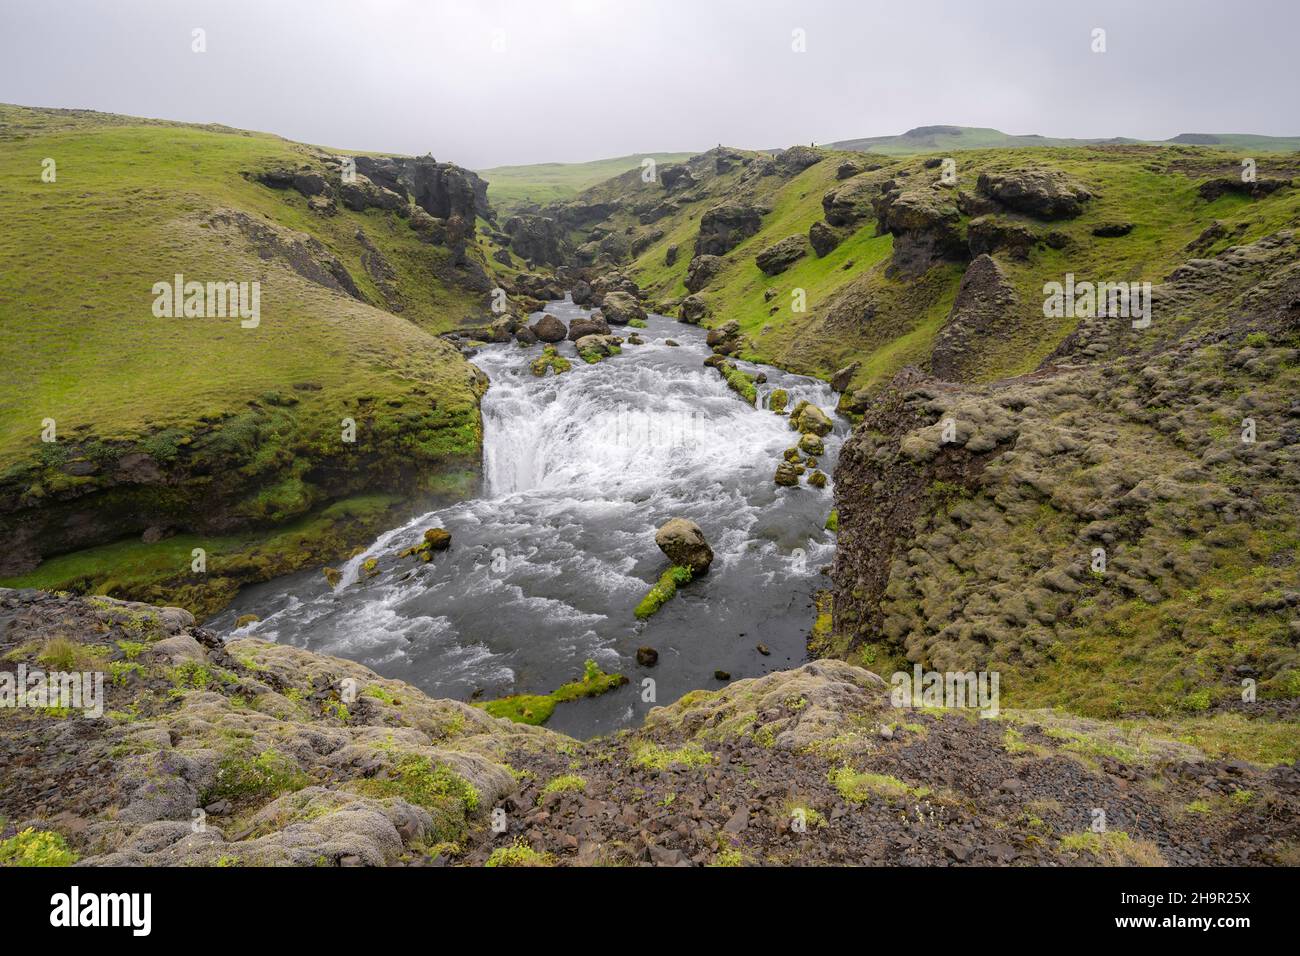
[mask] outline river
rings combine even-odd
[[[805,641],[813,620],[812,593],[826,582],[819,569],[833,558],[834,536],[822,529],[832,505],[832,487],[777,487],[772,476],[783,451],[798,441],[786,417],[746,404],[703,359],[709,355],[704,330],[652,314],[645,329],[614,329],[621,336],[637,331],[646,341],[592,366],[582,362],[567,341],[559,349],[574,362],[571,372],[538,378],[528,370],[540,347],[486,346],[472,359],[491,379],[482,403],[484,437],[482,494],[392,528],[344,565],[341,585],[332,590],[318,569],[247,588],[211,626],[224,636],[256,636],[358,661],[386,676],[406,680],[433,696],[484,699],[515,693],[546,693],[581,675],[584,659],[629,676],[630,684],[608,694],[558,706],[547,727],[585,738],[638,723],[653,704],[642,701],[642,679],[654,678],[656,703],[667,704],[693,688],[718,688],[717,669],[737,680],[796,665],[806,658]],[[710,574],[687,585],[648,622],[637,622],[632,610],[668,563],[653,541],[656,527],[678,515],[698,522],[716,554]],[[759,388],[760,406],[775,387],[832,411],[837,397],[824,382],[741,362],[740,367],[769,376]],[[452,532],[452,547],[426,564],[396,555],[436,525]],[[818,467],[831,475],[847,425],[838,420]],[[555,302],[546,310],[566,322],[587,312],[570,302]],[[643,644],[659,651],[657,667],[640,668],[634,654]],[[380,574],[360,581],[362,561],[377,558]],[[246,613],[261,620],[236,632],[233,621]]]

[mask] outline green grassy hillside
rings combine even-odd
[[[644,159],[651,158],[660,164],[679,162],[689,157],[691,153],[645,153],[580,163],[548,163],[497,167],[477,171],[489,184],[489,197],[493,205],[507,211],[524,203],[543,205],[568,200],[590,187],[632,169],[640,169]]]
[[[322,168],[323,151],[265,134],[89,113],[0,106],[0,254],[7,266],[0,275],[0,357],[9,377],[0,404],[0,523],[12,545],[6,569],[23,572],[37,558],[84,546],[114,544],[95,560],[65,561],[7,581],[112,590],[123,568],[150,566],[151,556],[174,548],[172,533],[211,536],[210,551],[243,556],[293,522],[317,528],[288,553],[263,554],[263,572],[242,568],[240,580],[329,556],[315,543],[323,537],[334,551],[385,518],[374,493],[447,490],[471,481],[479,447],[478,380],[456,349],[432,334],[487,315],[487,296],[439,276],[454,274],[450,249],[418,240],[407,219],[379,209],[313,211],[299,191],[267,188],[254,177],[270,168]],[[178,273],[188,280],[261,283],[260,323],[243,328],[238,318],[157,318],[152,287]],[[195,610],[209,610],[232,590],[219,561],[206,578],[188,580],[188,556],[171,573],[142,576],[184,589]],[[87,515],[79,533],[63,535],[51,523]],[[355,443],[341,441],[344,418],[358,422]],[[358,502],[317,520],[332,503],[363,494]],[[150,527],[165,540],[145,545],[138,536]],[[41,441],[46,419],[54,421],[56,442]],[[467,256],[486,267],[483,251],[472,243]],[[42,181],[47,158],[54,161],[55,181]]]
[[[1240,149],[1263,152],[1288,152],[1300,149],[1300,137],[1279,137],[1248,134],[1181,134],[1166,141],[1140,140],[1119,137],[1107,139],[1090,139],[1047,137],[1034,134],[1021,135],[1007,134],[995,129],[944,125],[913,128],[904,134],[843,140],[825,144],[830,149],[862,151],[897,156],[928,152],[942,152],[973,149],[1026,147],[1065,147],[1106,144],[1143,143],[1154,145],[1171,145],[1178,144],[1211,146],[1223,149]]]
[[[861,363],[849,390],[878,386],[906,364],[928,366],[935,337],[947,322],[972,253],[939,258],[920,275],[890,274],[896,238],[879,232],[870,204],[856,224],[840,229],[841,243],[823,257],[810,248],[784,272],[768,277],[756,265],[755,255],[785,237],[803,235],[824,216],[823,196],[850,185],[870,199],[889,183],[939,194],[939,169],[922,156],[871,161],[858,152],[824,151],[822,161],[794,175],[751,176],[741,164],[717,176],[702,172],[700,184],[679,198],[679,211],[646,225],[636,213],[664,196],[664,187],[627,175],[583,193],[578,202],[606,203],[621,195],[621,207],[598,227],[649,238],[640,253],[618,265],[668,308],[688,293],[685,284],[701,219],[710,207],[726,201],[750,203],[766,208],[759,231],[725,253],[719,274],[698,293],[709,308],[708,326],[736,320],[747,339],[745,356],[825,377],[854,361]],[[1076,319],[1043,317],[1044,283],[1073,272],[1081,279],[1158,282],[1190,257],[1210,255],[1300,221],[1300,189],[1285,188],[1257,198],[1231,193],[1207,200],[1199,190],[1207,181],[1238,176],[1238,157],[1225,151],[1186,146],[1089,146],[1064,149],[1035,148],[974,150],[960,154],[956,184],[946,190],[956,207],[950,231],[963,249],[982,199],[976,187],[980,176],[1034,169],[1057,173],[1085,187],[1092,195],[1076,218],[1049,221],[1003,209],[983,217],[1003,228],[1023,231],[1029,245],[1024,257],[994,254],[1017,298],[994,334],[969,343],[961,378],[982,382],[1033,370],[1073,329]],[[1296,178],[1300,158],[1282,156],[1258,161],[1260,179]],[[1117,224],[1129,229],[1125,235],[1102,237],[1093,232]],[[862,172],[840,179],[842,163],[855,163]],[[807,312],[794,312],[795,291],[805,294]],[[744,154],[752,164],[767,162],[758,154]],[[667,264],[671,246],[678,247],[675,262]]]

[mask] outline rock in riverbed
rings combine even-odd
[[[690,567],[695,575],[702,575],[707,573],[714,555],[704,536],[701,528],[695,522],[682,518],[672,518],[657,530],[655,538],[656,543],[673,564]]]

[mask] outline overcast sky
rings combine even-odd
[[[585,160],[643,152],[705,149],[717,143],[759,148],[897,133],[918,125],[958,124],[1056,136],[1164,138],[1184,131],[1300,135],[1296,40],[1300,35],[1300,3],[1295,0],[959,0],[285,0],[40,0],[0,0],[0,102],[73,107],[257,129],[329,147],[432,154],[476,169],[508,163]],[[1094,28],[1106,29],[1106,53],[1092,53]],[[206,30],[206,53],[192,52],[194,28]],[[806,52],[794,52],[796,29],[804,32]]]

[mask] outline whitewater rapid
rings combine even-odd
[[[585,658],[630,677],[630,685],[607,695],[558,707],[549,727],[586,737],[638,722],[653,704],[642,700],[642,678],[654,678],[656,704],[667,704],[692,688],[720,686],[713,673],[721,669],[737,680],[800,663],[813,617],[811,593],[825,582],[818,569],[833,557],[833,537],[822,528],[832,505],[831,488],[780,488],[772,482],[777,461],[798,438],[783,416],[746,404],[702,361],[709,353],[702,330],[653,315],[640,333],[646,345],[624,345],[622,354],[587,366],[566,342],[559,348],[574,362],[571,372],[537,378],[528,368],[540,347],[488,346],[472,358],[492,382],[482,402],[484,441],[482,494],[394,527],[341,567],[343,583],[331,590],[319,569],[249,588],[212,624],[220,633],[262,637],[356,660],[436,696],[466,699],[548,691],[580,675]],[[651,620],[637,623],[632,609],[668,564],[654,542],[654,529],[676,515],[701,525],[716,554],[711,573],[687,586]],[[775,387],[832,411],[836,397],[823,382],[739,362],[769,377],[759,388],[761,406]],[[426,564],[396,556],[432,526],[452,532],[452,547]],[[831,475],[846,426],[838,422],[818,467]],[[659,665],[641,669],[634,654],[643,644],[659,650]],[[546,308],[567,323],[586,311],[565,301]],[[362,564],[372,557],[381,573],[363,580]],[[234,620],[253,613],[261,620],[235,632]]]

